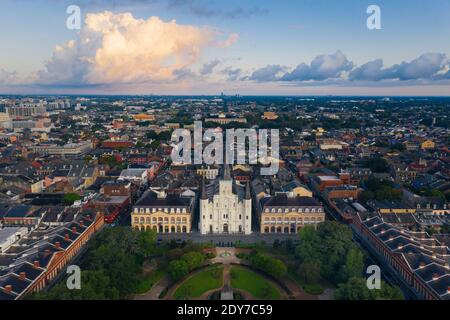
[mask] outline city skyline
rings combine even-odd
[[[69,30],[66,26],[68,1],[55,2],[46,0],[32,2],[25,1],[8,1],[9,13],[0,13],[0,27],[4,30],[12,30],[2,37],[6,49],[0,53],[0,94],[167,94],[171,95],[220,94],[263,95],[446,96],[450,88],[450,73],[449,66],[450,46],[444,39],[450,28],[448,2],[436,1],[431,4],[421,1],[376,2],[381,10],[382,30],[370,30],[366,27],[368,0],[356,4],[345,1],[340,3],[302,1],[294,3],[285,1],[208,2],[198,0],[178,1],[83,1],[76,3],[81,9],[82,30]]]

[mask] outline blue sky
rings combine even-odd
[[[352,0],[258,0],[209,0],[97,0],[93,1],[23,0],[2,0],[0,14],[1,45],[0,56],[0,92],[34,92],[165,93],[217,93],[223,91],[228,93],[313,94],[404,94],[443,95],[450,92],[447,73],[450,50],[450,0],[400,0],[378,1]],[[93,33],[81,35],[64,27],[67,18],[66,9],[69,4],[77,4],[81,7],[83,16],[110,11],[115,15],[130,12],[134,19],[145,21],[154,15],[166,24],[163,31],[170,33],[168,22],[175,19],[179,32],[191,32],[184,26],[192,26],[198,34],[178,52],[168,52],[165,61],[183,60],[169,70],[145,62],[145,76],[141,73],[118,82],[119,72],[125,72],[121,65],[114,65],[118,70],[117,76],[106,75],[97,64],[73,66],[74,53],[87,55],[84,60],[97,57],[98,51],[88,51],[81,44],[83,37],[94,37]],[[366,26],[366,9],[371,3],[381,7],[382,30],[368,30]],[[360,72],[349,81],[348,76],[353,70],[381,58],[383,67],[364,68],[379,75],[374,78]],[[77,41],[76,49],[67,49],[63,58],[54,59],[54,47],[63,45],[71,40]],[[140,59],[152,59],[152,56],[138,55],[134,57],[119,57],[139,68]],[[326,73],[327,77],[316,74],[328,63],[338,63],[337,69]],[[204,65],[212,62],[216,65],[207,77],[198,73]],[[77,76],[67,77],[53,72],[67,72],[64,62],[70,70],[77,69]],[[185,51],[195,51],[195,58],[182,57]],[[318,57],[319,68],[314,71],[311,62]],[[97,50],[105,46],[104,39],[99,41]],[[107,56],[108,66],[116,57]],[[338,53],[342,53],[345,67],[337,59],[342,57]],[[229,78],[232,70],[240,76]],[[135,38],[127,44],[132,48],[133,41],[143,41]],[[304,63],[308,68],[296,68]],[[299,76],[282,78],[286,74]],[[435,55],[421,57],[429,52]],[[173,39],[171,45],[181,39]],[[146,37],[158,36],[150,33]],[[279,81],[288,78],[293,81]],[[148,32],[149,28],[141,27]]]

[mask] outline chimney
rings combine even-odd
[[[79,223],[81,226],[84,226],[84,221],[82,220],[80,220]]]
[[[77,228],[75,227],[76,226],[72,227],[72,233],[76,233],[77,232]]]
[[[439,274],[435,273],[433,273],[432,278],[432,280],[437,280],[439,278]]]
[[[50,249],[45,249],[45,252],[44,252],[46,256],[50,254]]]
[[[398,243],[397,247],[398,249],[402,249],[403,248],[403,244],[402,243]]]
[[[61,249],[61,243],[60,242],[56,242],[55,245],[55,247],[59,249],[60,247]]]
[[[448,286],[447,291],[448,294],[450,294],[450,286]]]
[[[26,272],[20,272],[20,276],[19,277],[21,281],[22,279],[22,281],[26,279]]]
[[[39,268],[40,266],[40,264],[38,260],[35,260],[33,264],[34,268]]]
[[[421,269],[425,267],[425,263],[422,261],[421,263],[420,261],[419,268]]]
[[[4,290],[6,293],[11,293],[12,291],[12,285],[5,285]]]
[[[64,240],[67,241],[71,240],[70,239],[69,236],[70,235],[66,233],[64,236]]]

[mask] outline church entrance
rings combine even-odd
[[[229,231],[228,223],[227,225],[226,222],[223,226],[223,233],[228,233]]]

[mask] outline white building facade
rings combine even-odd
[[[201,234],[251,234],[252,218],[252,202],[250,192],[250,188],[248,184],[243,192],[243,187],[237,186],[233,187],[233,181],[230,176],[229,168],[225,166],[224,175],[218,182],[218,190],[213,184],[214,190],[210,195],[207,195],[205,183],[203,183],[200,201],[200,216],[199,229]]]

